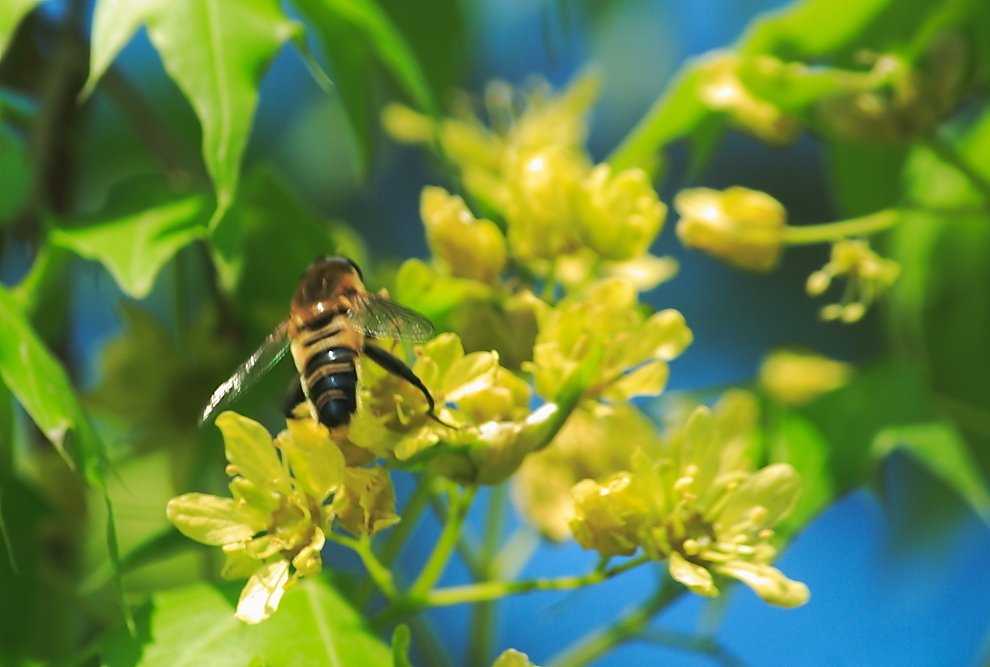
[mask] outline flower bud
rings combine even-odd
[[[517,152],[510,154],[505,172],[509,193],[505,214],[508,226],[508,238],[513,255],[524,261],[541,260],[552,261],[558,256],[578,249],[579,241],[574,223],[574,199],[586,166],[584,159],[572,151],[559,146],[550,146],[537,151],[525,153]]]
[[[585,178],[578,193],[577,210],[580,232],[585,242],[596,252],[606,259],[617,261],[629,260],[645,254],[662,227],[667,207],[660,201],[645,172],[637,168],[629,169],[613,175],[608,164],[600,164]]]
[[[403,105],[396,103],[390,103],[383,108],[381,118],[383,126],[388,134],[398,141],[411,144],[428,143],[433,140],[435,132],[434,123],[427,117]]]
[[[676,229],[678,236],[684,245],[698,249],[737,268],[765,274],[777,266],[782,250],[786,211],[778,201],[765,193],[741,187],[731,187],[722,192],[706,188],[684,189],[675,197],[674,207],[681,216]]]
[[[435,257],[447,268],[452,276],[471,279],[490,284],[496,281],[506,262],[506,242],[502,233],[493,222],[483,219],[475,219],[461,197],[449,195],[442,187],[425,187],[422,193],[420,211],[426,230],[427,241]]]
[[[754,95],[740,80],[738,70],[743,62],[739,55],[722,53],[710,58],[701,66],[698,94],[700,101],[713,110],[726,112],[734,121],[759,139],[773,146],[785,146],[793,142],[800,130],[800,121],[794,116],[786,113],[775,105]]]
[[[777,350],[768,355],[761,365],[759,376],[759,383],[771,397],[785,404],[800,404],[805,403],[824,393],[841,387],[851,377],[853,369],[849,364],[838,362],[816,354],[798,352],[790,350]]]

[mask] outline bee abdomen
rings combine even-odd
[[[348,347],[332,347],[316,353],[307,362],[305,368],[305,381],[310,398],[315,406],[319,421],[330,429],[350,423],[351,416],[356,410],[356,397],[357,375],[355,363],[357,353]]]

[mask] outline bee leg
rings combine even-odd
[[[306,402],[306,397],[303,388],[299,379],[294,379],[287,388],[283,399],[282,408],[283,414],[288,418],[292,418],[296,407]]]
[[[427,400],[429,408],[427,413],[430,418],[447,427],[455,428],[439,419],[434,413],[435,407],[435,402],[429,391],[423,383],[403,361],[383,348],[373,345],[366,344],[363,349],[364,354],[370,359],[386,371],[407,381],[421,391]]]

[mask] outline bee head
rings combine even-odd
[[[323,271],[329,270],[346,271],[348,266],[363,282],[363,273],[357,263],[348,257],[341,255],[337,256],[323,256],[317,257],[314,261],[303,273],[303,280],[314,271],[318,270]]]

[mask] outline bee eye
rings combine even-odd
[[[360,280],[364,281],[362,269],[357,265],[355,261],[345,256],[341,256],[341,258],[348,262],[358,276]]]

